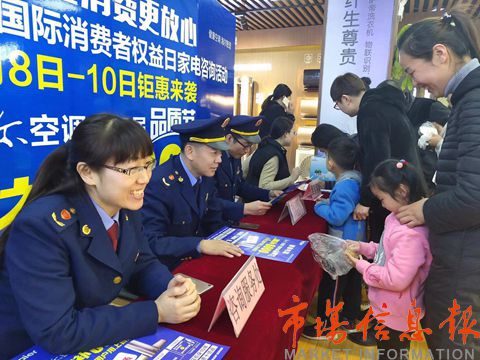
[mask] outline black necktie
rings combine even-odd
[[[193,190],[197,206],[199,205],[199,198],[200,186],[200,182],[198,179],[197,181],[193,187]]]
[[[230,157],[230,164],[231,172],[232,176],[235,176],[235,162],[234,164],[235,159],[232,157]]]

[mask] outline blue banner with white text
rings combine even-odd
[[[215,0],[66,0],[46,1],[0,0],[0,166],[2,173],[0,180],[0,231],[10,223],[23,204],[33,181],[35,173],[43,159],[58,146],[68,141],[74,129],[86,116],[101,112],[108,112],[131,117],[145,127],[153,142],[157,159],[163,163],[171,154],[179,152],[178,137],[170,131],[172,125],[193,121],[197,117],[231,113],[233,108],[233,75],[235,32],[235,18]]]

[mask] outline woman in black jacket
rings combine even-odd
[[[286,156],[286,147],[290,145],[292,140],[296,133],[293,129],[293,123],[289,118],[283,117],[279,117],[272,123],[271,135],[263,139],[258,148],[253,154],[249,163],[249,168],[246,180],[249,183],[264,189],[273,190],[282,190],[293,184],[299,176],[300,171],[297,166],[290,172]]]
[[[271,130],[272,124],[274,120],[281,116],[289,118],[293,122],[295,119],[291,112],[291,99],[290,99],[292,92],[288,86],[284,84],[278,84],[275,88],[272,94],[268,96],[265,100],[262,105],[262,109],[260,115],[264,117],[264,120],[261,125],[259,134],[262,139],[269,135]]]
[[[480,359],[480,342],[472,335],[462,338],[459,329],[473,325],[471,330],[480,335],[480,326],[471,322],[480,318],[480,65],[478,60],[480,49],[478,28],[468,14],[453,10],[449,16],[426,19],[411,26],[398,40],[400,63],[407,73],[411,75],[415,85],[427,88],[434,96],[451,96],[452,110],[437,166],[436,193],[431,197],[401,208],[397,216],[401,222],[412,227],[426,223],[429,228],[429,237],[433,261],[425,289],[426,314],[423,325],[431,329],[433,333],[426,338],[435,359],[440,359],[440,351],[456,349],[475,353],[471,358]],[[449,332],[449,323],[439,329],[440,324],[450,316],[449,308],[454,308],[454,300],[459,306],[453,333]],[[462,316],[468,317],[468,313],[462,313],[471,306],[471,318],[462,321]]]
[[[384,222],[388,213],[370,191],[369,184],[371,174],[376,166],[383,161],[391,158],[404,159],[418,167],[419,161],[417,152],[416,139],[413,129],[406,114],[406,100],[401,90],[388,81],[381,84],[376,88],[366,91],[364,81],[356,75],[350,72],[336,78],[332,84],[330,91],[331,96],[335,104],[335,108],[352,117],[357,116],[358,141],[361,148],[360,165],[362,175],[361,196],[360,201],[355,210],[354,215],[355,220],[368,220],[371,241],[379,242],[384,228]]]

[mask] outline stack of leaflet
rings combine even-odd
[[[240,247],[247,256],[253,255],[257,257],[268,259],[281,262],[292,263],[309,242],[296,239],[262,233],[246,230],[227,227],[223,227],[208,238],[211,239],[221,239],[232,243]]]
[[[184,360],[195,359],[223,359],[230,347],[210,342],[162,327],[158,327],[157,331],[152,335],[147,336],[133,340],[127,340],[111,345],[96,348],[89,351],[84,351],[80,354],[56,355],[49,353],[38,346],[32,348],[14,358],[16,360],[26,359],[33,360],[46,360],[95,359],[118,360],[137,360],[156,359],[169,360],[180,359]]]

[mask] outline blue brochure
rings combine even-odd
[[[85,351],[80,354],[60,355],[56,355],[49,353],[37,346],[35,346],[14,358],[18,360],[30,359],[35,360],[63,360],[78,359],[135,360],[148,359],[153,358],[166,360],[183,359],[181,360],[196,359],[222,359],[228,351],[230,347],[213,343],[160,326],[154,334],[132,340],[127,340],[111,345],[96,348],[89,351]]]
[[[309,242],[296,239],[285,237],[261,233],[242,229],[237,229],[228,227],[224,227],[208,237],[211,239],[221,239],[233,243],[241,248],[247,256],[253,255],[257,257],[268,259],[281,262],[292,263],[303,249]]]
[[[316,155],[312,157],[311,161],[310,172],[310,179],[317,179],[323,181],[335,181],[335,175],[327,169],[327,160],[325,156]]]
[[[284,189],[283,189],[282,193],[275,198],[270,201],[271,204],[274,205],[278,202],[289,193],[297,189],[301,185],[309,182],[311,180],[305,180],[303,181],[297,182]]]

